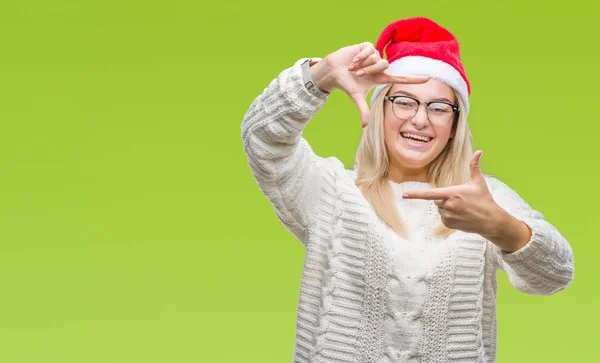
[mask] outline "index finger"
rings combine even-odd
[[[384,72],[384,83],[389,84],[418,84],[425,83],[429,81],[430,77],[426,76],[406,75],[392,75]]]
[[[372,53],[377,51],[373,45],[369,42],[365,42],[360,44],[359,43],[358,49],[359,47],[359,52],[354,58],[351,62],[355,64],[358,63],[366,58],[372,54]]]
[[[441,200],[450,198],[451,196],[455,194],[456,190],[454,187],[447,187],[443,188],[435,188],[422,190],[408,191],[401,196],[405,199],[413,199],[436,200]]]

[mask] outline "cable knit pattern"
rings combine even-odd
[[[481,331],[482,307],[482,292],[485,243],[483,239],[471,234],[456,232],[452,235],[453,243],[453,254],[456,261],[453,272],[454,282],[448,308],[448,334],[447,349],[449,362],[481,362],[483,358],[483,351]]]
[[[513,286],[523,292],[535,295],[550,295],[562,290],[573,278],[574,271],[573,266],[573,253],[563,237],[555,227],[545,220],[543,215],[538,211],[532,209],[517,193],[502,182],[494,178],[488,178],[488,185],[497,203],[517,218],[523,221],[531,228],[533,236],[527,245],[518,251],[511,253],[505,253],[499,250],[495,245],[488,243],[488,248],[492,250],[491,253],[498,256],[497,260],[498,268],[504,270]]]
[[[302,135],[302,130],[327,101],[311,95],[302,84],[300,67],[301,59],[290,68],[283,70],[254,101],[245,116],[241,126],[242,138],[249,166],[261,190],[272,204],[278,218],[298,239],[306,249],[299,293],[293,363],[342,362],[354,363],[439,362],[494,362],[496,350],[496,269],[504,270],[513,286],[523,292],[542,295],[555,293],[567,287],[573,279],[573,256],[568,241],[538,212],[533,210],[510,188],[495,178],[486,177],[491,192],[501,206],[531,227],[533,232],[531,241],[519,251],[507,254],[478,235],[457,231],[444,240],[430,238],[430,233],[440,220],[433,202],[397,199],[398,206],[412,234],[406,240],[396,235],[379,220],[355,185],[353,171],[347,171],[338,159],[317,157]],[[407,188],[427,188],[429,184],[410,182],[392,185],[396,195]]]
[[[485,275],[483,291],[483,304],[482,329],[482,336],[484,352],[484,362],[493,362],[495,359],[496,353],[497,331],[496,308],[495,299],[496,301],[497,288],[496,273],[497,265],[494,260],[496,256],[489,253],[489,251],[486,251],[485,260]]]
[[[446,348],[447,338],[446,334],[448,327],[448,319],[446,319],[451,285],[447,280],[451,279],[452,255],[448,254],[429,279],[430,283],[427,299],[427,303],[423,317],[423,336],[419,350],[420,361],[433,363],[446,362]]]

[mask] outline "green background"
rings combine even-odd
[[[451,30],[461,41],[463,58],[472,86],[470,121],[477,147],[483,149],[482,167],[513,187],[569,239],[575,252],[576,278],[570,289],[550,297],[533,297],[518,292],[499,274],[499,362],[594,362],[598,354],[598,274],[599,176],[598,52],[598,2],[575,2],[481,1],[375,2],[353,1],[282,2],[278,1],[47,1],[3,0],[0,4],[0,363],[91,362],[291,362],[297,301],[304,249],[283,227],[250,175],[240,140],[240,123],[251,102],[277,74],[303,56],[321,57],[343,46],[364,41],[375,42],[381,30],[392,21],[409,16],[429,16]],[[337,157],[350,167],[361,132],[358,110],[344,93],[336,91],[304,133],[318,154]]]

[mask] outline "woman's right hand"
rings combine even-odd
[[[405,84],[424,83],[428,81],[430,77],[422,76],[396,76],[384,72],[389,66],[388,61],[381,58],[379,53],[371,42],[360,43],[342,48],[328,55],[311,67],[311,76],[312,80],[318,88],[330,92],[337,88],[341,89],[349,96],[358,107],[361,117],[363,128],[367,125],[370,118],[370,111],[366,98],[371,89],[383,84]]]

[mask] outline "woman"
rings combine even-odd
[[[468,122],[470,87],[460,59],[458,42],[450,32],[427,18],[412,18],[393,22],[383,31],[375,47],[369,43],[347,46],[319,60],[302,59],[281,73],[252,104],[242,123],[242,137],[249,165],[262,191],[274,206],[277,216],[306,248],[297,314],[294,362],[494,362],[496,354],[496,270],[504,270],[513,287],[528,294],[550,295],[566,288],[574,278],[573,251],[562,235],[514,191],[498,179],[482,174],[479,166],[480,150],[472,154]],[[357,152],[355,169],[347,171],[337,158],[318,158],[302,135],[303,128],[325,104],[330,91],[341,89],[357,103],[365,129]],[[374,87],[370,111],[365,98]]]

